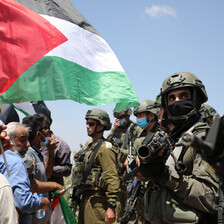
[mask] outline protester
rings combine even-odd
[[[17,224],[18,222],[18,214],[15,207],[15,204],[13,196],[12,189],[8,181],[4,175],[0,174],[0,219],[0,223],[5,224],[3,223],[13,224]],[[9,135],[8,137],[5,131],[2,131],[8,128],[4,125],[1,125],[0,128],[0,132],[1,142],[4,148],[4,151],[9,149],[14,145],[10,144],[10,140]],[[2,150],[0,150],[0,155],[2,154]]]
[[[54,164],[52,174],[50,178],[48,178],[48,181],[53,181],[58,183],[62,185],[64,185],[64,182],[63,177],[66,177],[70,175],[71,173],[72,165],[70,161],[71,151],[71,150],[68,144],[61,138],[57,136],[51,131],[49,133],[49,137],[55,140],[56,143],[57,141],[57,147],[54,152]],[[44,160],[46,160],[48,155],[48,150],[47,146],[43,146],[40,150],[44,158]]]
[[[32,194],[30,187],[30,182],[26,166],[24,161],[18,153],[20,150],[23,156],[24,156],[29,146],[28,135],[28,130],[21,124],[14,122],[13,121],[12,125],[8,124],[7,128],[5,131],[11,139],[14,144],[13,149],[5,152],[6,157],[10,174],[10,176],[8,175],[6,167],[2,156],[0,156],[0,173],[6,176],[12,188],[16,208],[19,214],[20,223],[27,224],[32,222],[32,216],[28,213],[35,213],[36,210],[40,208],[49,209],[49,201],[47,197],[40,198],[36,193]]]
[[[30,159],[34,161],[35,165],[33,172],[33,176],[32,185],[37,187],[37,189],[40,188],[38,181],[47,182],[47,177],[49,178],[52,173],[54,161],[54,150],[56,149],[57,145],[56,141],[51,138],[47,137],[50,131],[48,124],[47,119],[44,115],[37,114],[23,118],[23,123],[29,130],[29,139],[31,146],[26,153],[25,157],[30,160]],[[52,212],[48,211],[43,219],[40,220],[33,216],[33,224],[46,224],[50,222],[50,216]],[[40,151],[40,148],[46,145],[48,149],[48,156],[46,162],[45,162],[43,157]],[[44,196],[49,197],[48,193],[51,189],[47,183],[43,186],[45,190]],[[58,184],[57,185],[60,191],[65,188]],[[47,185],[46,187],[45,189],[45,185]]]
[[[8,224],[16,224],[18,223],[18,219],[13,196],[12,189],[8,181],[4,175],[0,174],[0,214],[0,223],[3,224],[7,223]]]

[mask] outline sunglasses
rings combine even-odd
[[[95,126],[96,124],[96,122],[86,122],[86,125],[89,125],[91,128],[91,126]]]

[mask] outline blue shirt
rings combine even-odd
[[[39,207],[41,203],[41,199],[39,197],[36,193],[33,194],[30,190],[30,182],[26,166],[22,158],[16,153],[11,151],[12,150],[8,150],[5,152],[6,160],[7,160],[10,173],[10,176],[8,176],[5,164],[2,155],[0,157],[0,173],[4,175],[8,180],[12,188],[13,193],[15,202],[15,207],[16,205],[17,210],[20,214],[28,212],[28,213],[33,212],[35,211],[37,207]]]

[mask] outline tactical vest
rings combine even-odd
[[[74,168],[73,175],[73,187],[78,187],[81,183],[85,170],[89,163],[91,155],[92,155],[94,149],[88,148],[87,149],[81,150],[79,154],[78,156],[77,154],[76,164]],[[106,190],[106,185],[104,181],[103,176],[102,168],[100,167],[98,168],[91,168],[90,174],[89,174],[85,183],[85,187],[84,188],[92,189],[96,190],[100,188],[101,189]]]
[[[149,221],[156,224],[160,224],[164,223],[175,224],[194,224],[199,223],[199,219],[204,215],[198,210],[186,205],[182,203],[180,199],[167,188],[162,186],[154,187],[156,186],[151,186],[146,192],[144,196],[144,200],[145,218]],[[207,125],[200,123],[195,124],[190,130],[192,133],[198,136],[205,136],[206,132],[205,131]],[[167,164],[172,171],[174,164],[170,161],[172,160],[171,155],[167,160],[166,166]],[[181,148],[175,151],[181,151],[183,148],[183,146],[177,146]]]

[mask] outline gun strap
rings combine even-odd
[[[93,154],[90,160],[84,173],[83,176],[81,183],[85,184],[86,181],[89,174],[90,174],[94,160],[99,149],[104,140],[102,139],[100,139],[97,144],[95,148],[94,149]]]
[[[131,123],[128,128],[125,134],[124,143],[124,144],[123,148],[126,149],[127,149],[128,143],[130,140],[131,142],[130,135],[130,130],[136,125],[133,123]]]
[[[158,128],[157,122],[152,128],[151,130],[146,136],[142,143],[142,145],[147,145],[152,139],[154,135]]]

